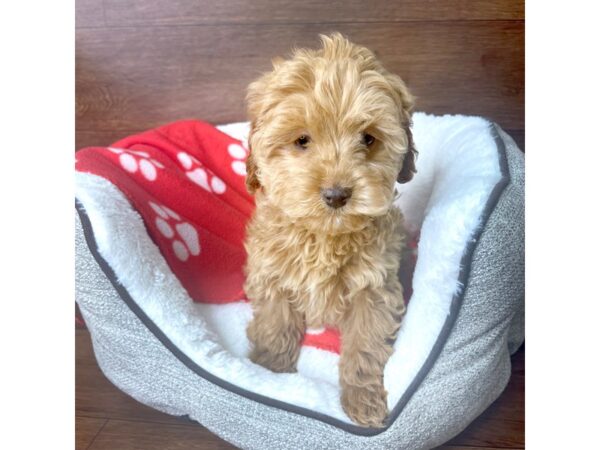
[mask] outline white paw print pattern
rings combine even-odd
[[[226,185],[220,178],[213,174],[208,172],[198,160],[194,157],[185,152],[179,152],[177,155],[178,160],[186,172],[186,176],[195,183],[209,192],[213,192],[217,194],[223,194],[226,190]]]
[[[233,143],[228,146],[228,152],[230,156],[234,159],[231,164],[232,170],[237,174],[241,176],[246,176],[246,165],[245,161],[248,155],[248,150],[241,145]]]
[[[157,177],[157,168],[164,169],[164,166],[159,162],[151,158],[147,152],[108,147],[108,150],[119,155],[119,161],[124,170],[131,173],[135,173],[139,170],[148,181],[154,181]]]
[[[159,205],[150,201],[149,204],[157,215],[155,219],[155,224],[160,233],[166,238],[172,241],[172,248],[177,258],[184,262],[188,260],[190,256],[196,256],[200,254],[201,249],[197,231],[193,226],[186,222],[182,221],[180,216],[176,213],[163,205]]]
[[[320,327],[318,328],[307,328],[305,331],[306,334],[314,335],[318,335],[322,334],[326,331],[325,327]]]

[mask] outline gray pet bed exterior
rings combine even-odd
[[[218,380],[202,370],[171,345],[161,332],[130,299],[94,246],[94,239],[82,210],[76,219],[76,299],[91,333],[94,350],[99,366],[110,381],[138,401],[168,414],[191,417],[227,441],[241,448],[260,449],[428,449],[444,443],[459,433],[491,404],[505,388],[511,373],[510,357],[524,341],[524,159],[521,151],[506,133],[494,126],[503,176],[489,198],[479,234],[466,249],[460,277],[466,288],[453,301],[452,312],[427,362],[411,387],[391,413],[391,421],[385,429],[377,430],[338,424],[324,416],[250,394]]]

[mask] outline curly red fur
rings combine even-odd
[[[414,150],[409,128],[413,99],[400,78],[387,72],[368,49],[353,44],[338,34],[322,37],[323,47],[317,50],[297,50],[291,59],[274,61],[274,70],[248,86],[248,109],[252,124],[249,142],[251,151],[247,165],[247,187],[256,197],[256,210],[247,228],[246,249],[248,254],[245,289],[255,314],[246,332],[252,344],[251,360],[275,371],[294,371],[305,327],[335,326],[341,331],[340,383],[342,390],[342,406],[351,419],[362,425],[381,426],[387,414],[386,392],[383,386],[383,368],[392,351],[392,345],[405,310],[401,284],[397,277],[404,238],[401,213],[393,204],[396,180],[408,181],[414,172]],[[323,190],[340,185],[351,195],[342,207],[333,208],[324,201]],[[366,134],[374,137],[372,144],[365,144]],[[306,145],[298,145],[301,135],[307,138]]]

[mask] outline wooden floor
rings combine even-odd
[[[337,1],[309,0],[302,2],[291,0],[76,0],[76,146],[107,145],[126,135],[183,118],[199,118],[214,124],[245,120],[244,98],[246,86],[261,73],[268,70],[272,57],[288,55],[292,47],[318,46],[318,33],[340,31],[352,40],[373,50],[388,69],[402,76],[417,99],[416,110],[439,114],[456,113],[488,117],[508,131],[522,148],[524,140],[524,0],[448,0],[434,3],[418,0],[355,0]]]
[[[139,403],[116,388],[102,374],[94,359],[89,332],[84,329],[76,329],[76,450],[91,450],[191,450],[230,449],[235,448],[195,422],[161,413]],[[447,450],[474,449],[524,449],[524,417],[525,349],[521,348],[513,358],[512,377],[506,390],[496,402],[462,433],[442,448]]]

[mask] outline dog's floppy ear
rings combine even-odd
[[[387,72],[386,78],[392,89],[395,100],[398,106],[400,115],[407,138],[407,153],[405,154],[402,167],[396,180],[400,183],[405,183],[411,180],[416,172],[415,160],[418,152],[415,147],[412,134],[410,127],[412,123],[411,118],[414,105],[414,97],[409,91],[404,82],[399,76]]]
[[[407,123],[404,128],[407,136],[407,152],[404,157],[402,167],[398,175],[397,180],[400,183],[405,183],[411,180],[416,172],[415,159],[416,159],[417,151],[414,144],[411,128],[410,130],[410,123]]]
[[[250,133],[248,137],[248,148],[250,151],[248,154],[248,158],[246,158],[246,188],[250,194],[254,195],[254,194],[260,187],[260,181],[258,181],[258,167],[254,158],[254,152],[252,149],[252,145],[254,134],[256,127],[255,123],[251,121],[250,128]]]
[[[245,181],[248,192],[253,195],[261,186],[257,176],[257,167],[255,162],[253,158],[252,152],[251,151],[246,161],[246,171],[247,173]]]
[[[248,141],[249,154],[246,161],[246,186],[249,193],[253,195],[261,186],[258,176],[258,168],[255,159],[255,149],[253,149],[253,137],[259,126],[266,109],[268,109],[266,91],[271,74],[265,74],[248,86],[246,98],[248,116],[251,122],[250,131]],[[273,65],[279,64],[279,61],[273,61]]]

